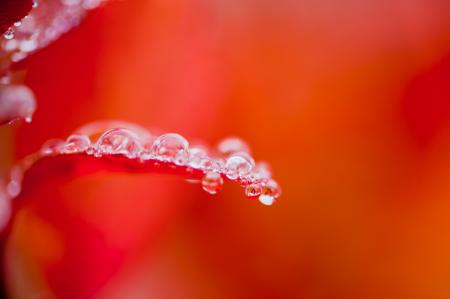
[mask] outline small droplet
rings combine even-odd
[[[60,154],[64,145],[64,141],[59,139],[51,139],[46,142],[43,145],[41,149],[41,154],[44,156],[48,156],[55,155]]]
[[[268,206],[272,205],[275,201],[274,197],[270,195],[262,194],[258,198],[260,202],[265,205]]]
[[[235,137],[230,137],[223,140],[219,143],[217,147],[220,153],[226,156],[227,156],[231,155],[235,153],[242,152],[250,153],[250,149],[248,145],[242,139]]]
[[[22,21],[16,21],[14,24],[15,27],[20,27],[22,25]]]
[[[173,133],[169,133],[160,136],[154,141],[150,151],[154,155],[164,161],[175,161],[186,163],[189,157],[189,143],[185,138],[178,134]]]
[[[3,35],[5,39],[10,40],[14,38],[15,34],[14,28],[11,27],[9,28],[5,31]]]
[[[103,154],[122,154],[130,158],[135,158],[142,150],[142,146],[137,135],[128,129],[118,128],[107,130],[99,139],[96,144],[97,151],[95,156],[100,156]]]
[[[38,0],[33,0],[32,4],[32,8],[37,8],[39,5]]]
[[[219,191],[221,190],[223,183],[223,179],[219,173],[215,172],[207,172],[204,176],[202,180],[202,189],[210,194],[215,194]]]
[[[248,185],[245,188],[245,192],[246,196],[250,197],[254,197],[260,195],[262,191],[262,188],[260,184],[253,183]]]
[[[233,180],[245,175],[249,173],[252,169],[254,165],[254,162],[252,158],[247,154],[242,152],[231,155],[226,161],[225,168],[226,166],[226,175],[228,178]]]
[[[63,152],[67,154],[78,153],[84,152],[85,151],[90,147],[91,143],[89,137],[85,135],[75,134],[73,134],[66,139],[66,142],[64,146]]]

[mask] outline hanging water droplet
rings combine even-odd
[[[262,194],[258,198],[260,202],[265,205],[268,206],[272,205],[275,201],[274,197],[270,195]]]
[[[66,139],[66,142],[64,146],[63,152],[67,154],[78,153],[84,152],[85,151],[90,147],[91,143],[89,137],[85,135],[75,134],[73,134]]]
[[[43,156],[47,156],[56,155],[60,153],[61,153],[62,150],[64,145],[64,141],[59,139],[51,139],[46,142],[43,145],[41,149],[41,153]]]
[[[207,172],[204,176],[202,180],[202,189],[210,194],[215,194],[219,191],[221,190],[223,183],[223,179],[219,173],[215,172]]]
[[[226,166],[226,175],[228,178],[233,180],[243,176],[249,173],[252,169],[254,165],[254,160],[246,153],[241,152],[231,155],[226,161],[225,168]]]
[[[3,35],[5,39],[10,40],[14,38],[15,34],[14,28],[12,27],[9,28],[5,31]]]
[[[103,154],[122,154],[130,158],[135,158],[142,150],[142,146],[137,135],[128,129],[118,128],[107,130],[99,139],[96,144],[96,156],[100,156]]]
[[[250,153],[250,149],[248,145],[242,139],[235,137],[230,137],[223,140],[219,143],[217,147],[219,152],[224,155],[228,156],[235,153],[242,152]]]
[[[275,198],[275,199],[280,197],[281,195],[281,188],[278,183],[274,180],[273,179],[269,179],[265,184],[262,191],[262,194],[267,195],[269,195]]]
[[[176,160],[179,162],[184,161],[182,162],[186,163],[189,157],[189,143],[185,138],[178,134],[170,133],[159,136],[153,143],[151,149],[151,153],[156,156],[162,160],[167,161],[172,161]]]
[[[254,197],[260,195],[262,191],[262,188],[260,184],[253,183],[248,185],[245,188],[245,192],[246,196],[250,197]]]

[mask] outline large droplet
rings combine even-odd
[[[272,174],[270,168],[270,166],[265,162],[258,162],[249,174],[248,173],[247,179],[251,182],[257,182],[255,183],[266,181],[271,178]]]
[[[61,153],[65,143],[63,140],[59,139],[51,139],[46,142],[45,142],[41,148],[41,154],[44,156],[50,156],[57,155]]]
[[[35,98],[33,92],[27,86],[23,85],[8,85],[4,86],[0,86],[0,123],[7,122],[16,119],[21,118],[27,120],[31,120],[33,114],[36,108]]]
[[[281,188],[278,183],[274,180],[273,179],[269,179],[267,183],[266,182],[263,188],[262,193],[262,194],[274,196],[273,197],[276,199],[280,197],[281,195]]]
[[[215,172],[207,172],[204,176],[202,180],[202,186],[203,190],[204,190],[210,194],[216,194],[217,192],[221,190],[223,183],[223,179],[219,173]]]
[[[118,128],[107,130],[99,139],[96,144],[96,150],[95,155],[100,156],[104,154],[121,154],[126,156],[130,158],[135,158],[142,150],[142,146],[139,139],[137,135],[128,129]]]
[[[254,183],[247,185],[245,188],[245,193],[247,197],[254,197],[260,195],[262,191],[262,189],[261,185],[256,183]]]
[[[243,176],[249,173],[252,169],[254,165],[254,160],[248,154],[243,152],[239,152],[239,153],[234,154],[227,159],[226,162],[225,166],[226,170],[226,175],[228,178],[233,180]]]
[[[281,188],[278,183],[275,180],[271,179],[263,186],[261,194],[259,197],[259,200],[262,204],[267,205],[272,205],[279,196],[281,196]]]
[[[202,147],[194,147],[189,149],[189,160],[188,165],[193,168],[197,169],[201,168],[203,164],[202,164],[208,157],[206,149]]]
[[[89,137],[85,135],[77,134],[73,134],[66,139],[66,142],[64,146],[63,153],[69,154],[74,153],[78,153],[85,152],[90,147],[91,143]]]
[[[169,133],[160,136],[154,141],[150,151],[158,159],[165,161],[175,161],[177,164],[182,165],[186,164],[189,158],[189,144],[187,140],[179,134],[173,133]]]
[[[250,153],[250,148],[247,143],[242,140],[242,139],[235,137],[231,137],[224,139],[219,143],[217,147],[219,152],[224,155],[227,156],[231,155],[235,153],[242,152]]]

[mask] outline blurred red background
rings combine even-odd
[[[443,0],[374,1],[246,0],[207,1],[197,0],[159,1],[137,0],[111,2],[90,14],[84,23],[30,59],[26,82],[35,92],[39,102],[33,124],[1,130],[2,137],[14,140],[2,149],[7,164],[35,151],[49,138],[65,137],[82,124],[100,119],[121,119],[152,128],[177,132],[191,140],[200,139],[214,143],[224,136],[237,135],[249,142],[257,159],[269,161],[284,192],[278,203],[270,208],[245,199],[239,188],[229,185],[215,198],[179,178],[154,174],[142,175],[101,173],[60,183],[48,182],[35,191],[15,218],[4,256],[8,290],[11,298],[324,298],[450,298],[450,2]]]

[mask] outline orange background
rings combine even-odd
[[[48,183],[40,187],[16,216],[5,254],[9,293],[12,298],[30,298],[31,294],[40,294],[44,298],[334,298],[450,298],[450,2],[445,0],[363,1],[287,0],[157,1],[113,1],[90,14],[82,25],[30,59],[26,83],[35,91],[39,102],[33,124],[20,126],[11,145],[17,159],[35,151],[49,138],[66,136],[85,123],[100,119],[119,119],[182,134],[190,140],[201,139],[213,144],[227,135],[237,135],[249,142],[257,159],[270,161],[284,194],[277,204],[269,208],[246,199],[239,188],[229,185],[215,198],[178,178],[161,175],[100,174],[78,178],[63,184]]]

